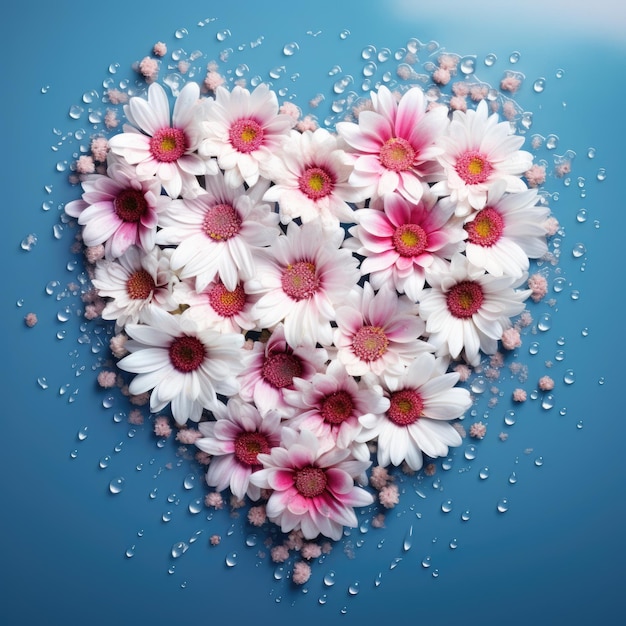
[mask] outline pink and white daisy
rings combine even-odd
[[[171,403],[172,415],[178,424],[185,424],[188,420],[199,422],[203,409],[213,409],[219,400],[216,395],[233,396],[238,390],[237,375],[241,371],[244,335],[233,333],[221,334],[211,330],[199,330],[197,324],[185,314],[170,314],[157,307],[151,307],[146,314],[146,324],[128,324],[125,330],[131,339],[125,345],[130,354],[117,362],[120,369],[137,374],[129,384],[130,394],[137,395],[150,391],[150,410],[157,413]]]
[[[303,223],[320,218],[325,226],[337,228],[340,223],[354,223],[353,212],[348,203],[361,201],[367,198],[359,189],[347,182],[353,167],[346,162],[345,151],[339,148],[337,136],[322,128],[312,131],[298,132],[293,130],[271,164],[270,177],[274,184],[265,194],[264,200],[278,203],[281,222],[285,224],[296,218],[300,218]]]
[[[267,454],[259,454],[258,458],[264,468],[251,474],[250,482],[258,487],[273,490],[265,507],[269,520],[280,525],[282,532],[301,531],[304,539],[312,539],[321,534],[333,540],[341,539],[344,527],[356,527],[358,523],[354,508],[367,506],[373,503],[374,499],[371,493],[355,485],[355,478],[363,473],[370,465],[370,461],[359,461],[352,458],[349,450],[336,448],[327,452],[321,452],[318,441],[314,434],[308,431],[297,432],[290,428],[284,428],[282,445],[273,449]]]
[[[426,322],[428,341],[436,347],[438,356],[448,355],[453,359],[458,359],[463,354],[466,361],[473,366],[480,364],[481,352],[490,355],[497,353],[498,341],[511,325],[510,318],[521,313],[524,308],[524,302],[532,291],[515,289],[522,280],[508,276],[496,277],[473,265],[465,255],[456,252],[452,259],[447,273],[427,273],[427,281],[430,286],[421,292],[419,304],[419,314]]]
[[[100,296],[108,300],[102,314],[103,319],[116,321],[116,328],[120,329],[128,323],[138,323],[142,321],[144,312],[152,306],[157,306],[166,311],[174,311],[178,306],[172,295],[173,286],[178,280],[171,270],[169,263],[170,250],[165,250],[155,247],[148,253],[143,253],[133,246],[115,260],[101,260],[96,263],[95,274],[92,283]]]
[[[82,237],[85,245],[91,247],[104,244],[106,258],[116,258],[124,254],[129,247],[136,246],[148,253],[154,247],[159,213],[169,204],[170,199],[166,196],[161,195],[161,183],[154,179],[140,179],[132,167],[119,158],[109,158],[106,175],[94,174],[86,176],[81,182],[83,193],[81,198],[65,204],[65,213],[76,218],[82,227]]]
[[[506,194],[504,182],[498,182],[492,187],[487,199],[487,205],[479,211],[470,215],[465,224],[465,228],[468,234],[465,253],[470,262],[495,276],[507,275],[519,277],[529,270],[529,258],[539,258],[548,252],[546,237],[545,221],[549,215],[549,208],[537,204],[538,198],[536,189],[510,194]]]
[[[379,201],[372,204],[372,208],[360,209],[355,212],[356,225],[348,231],[355,237],[346,241],[349,247],[365,257],[361,264],[362,275],[368,275],[374,289],[379,289],[385,284],[391,283],[399,293],[404,293],[415,302],[425,283],[425,267],[434,271],[446,269],[445,259],[449,259],[454,252],[460,249],[460,242],[467,236],[461,225],[450,218],[454,215],[454,205],[445,199],[438,201],[436,197],[426,190],[419,203],[411,203],[398,194],[389,194]]]
[[[400,296],[389,286],[385,285],[376,294],[368,282],[362,288],[358,287],[350,294],[346,304],[337,309],[334,342],[337,349],[337,357],[345,366],[348,373],[354,376],[360,376],[370,372],[379,375],[388,374],[397,375],[421,352],[432,351],[433,347],[420,339],[425,328],[424,323],[417,314],[417,306],[404,296]]]
[[[294,379],[294,389],[284,389],[284,398],[287,404],[295,409],[294,415],[286,420],[285,424],[297,430],[307,430],[315,434],[319,441],[321,451],[327,451],[336,446],[343,449],[349,448],[355,457],[362,461],[370,458],[369,450],[365,444],[356,443],[355,439],[361,429],[360,418],[365,415],[382,415],[389,408],[389,402],[383,395],[379,386],[367,385],[347,373],[344,366],[336,359],[329,363],[325,373],[316,373],[310,380]]]
[[[445,179],[438,182],[432,187],[432,191],[440,196],[450,196],[451,200],[457,204],[456,212],[458,216],[468,216],[472,211],[481,209],[486,206],[488,192],[496,181],[504,181],[506,192],[518,192],[527,189],[522,177],[532,164],[532,154],[518,149],[524,144],[524,137],[513,133],[511,126],[508,122],[499,122],[497,113],[489,115],[487,103],[483,99],[475,110],[455,111],[446,134],[439,140],[445,151],[438,158],[445,171]]]
[[[423,192],[423,183],[441,179],[442,171],[437,159],[442,151],[437,143],[449,124],[446,107],[435,107],[427,111],[427,101],[421,88],[413,87],[403,94],[399,101],[389,89],[383,86],[376,92],[371,93],[373,110],[364,110],[359,114],[358,123],[341,122],[336,125],[337,132],[349,146],[348,151],[355,169],[350,176],[350,183],[358,187],[364,187],[367,197],[383,196],[388,193],[397,192],[411,202],[419,202]]]
[[[240,388],[240,396],[247,402],[254,402],[263,415],[273,409],[284,411],[288,408],[283,396],[285,388],[293,388],[295,378],[308,380],[323,369],[328,356],[326,349],[304,346],[290,347],[286,341],[283,324],[279,324],[265,343],[258,341],[254,342],[251,350],[245,352],[243,373],[239,376]]]
[[[157,235],[157,243],[176,246],[171,261],[173,270],[178,271],[181,278],[195,278],[196,291],[202,292],[209,283],[219,278],[229,291],[234,291],[241,280],[247,280],[256,275],[254,251],[270,245],[279,236],[278,216],[270,210],[270,206],[259,201],[268,184],[260,183],[246,192],[243,186],[237,189],[226,186],[223,175],[218,174],[206,179],[206,190],[193,198],[174,200],[160,218],[160,229]]]
[[[131,98],[124,108],[125,115],[130,123],[124,126],[124,132],[114,135],[109,141],[109,146],[112,152],[122,156],[130,164],[136,166],[138,178],[149,178],[155,176],[171,198],[178,198],[182,193],[194,195],[200,189],[197,176],[217,173],[217,164],[207,163],[196,153],[200,138],[193,123],[195,110],[199,100],[200,93],[198,84],[189,81],[180,91],[175,101],[172,114],[170,119],[170,105],[167,93],[159,83],[153,83],[148,87],[147,99],[136,96]]]
[[[260,330],[252,312],[254,305],[258,300],[259,296],[247,292],[245,284],[240,281],[233,290],[228,290],[222,281],[218,279],[210,282],[202,291],[198,292],[195,288],[191,279],[186,279],[175,284],[173,294],[174,298],[178,304],[185,305],[189,316],[197,321],[198,325],[221,332],[239,332],[251,330]]]
[[[257,457],[260,452],[266,454],[281,444],[281,419],[278,412],[270,411],[262,417],[256,407],[233,396],[226,405],[219,404],[212,411],[216,421],[201,422],[197,428],[203,436],[195,441],[195,446],[212,456],[206,475],[206,483],[220,492],[229,487],[235,497],[243,499],[246,495],[255,502],[261,495],[259,486],[250,483],[250,475],[263,467]]]
[[[333,333],[331,322],[335,316],[335,309],[359,280],[358,262],[349,250],[340,248],[345,234],[342,228],[325,229],[319,220],[298,226],[294,221],[287,225],[286,234],[278,238],[272,247],[259,255],[257,263],[257,280],[250,282],[251,291],[262,295],[253,309],[261,327],[272,328],[280,322],[284,323],[285,338],[290,346],[321,344],[328,347],[333,342]]]
[[[384,468],[390,464],[398,466],[405,462],[414,471],[421,470],[423,463],[423,453],[432,458],[448,455],[448,446],[459,446],[462,440],[458,432],[449,422],[462,416],[472,404],[469,390],[455,386],[459,379],[459,373],[447,373],[448,359],[437,358],[430,353],[422,353],[416,357],[399,377],[384,377],[384,392],[390,403],[388,410],[382,415],[368,414],[360,418],[363,429],[356,439],[366,442],[377,439],[377,463]]]
[[[218,165],[224,172],[226,183],[231,187],[237,187],[245,183],[249,186],[255,185],[260,176],[267,177],[265,167],[293,127],[295,120],[289,115],[280,113],[276,94],[265,84],[260,84],[251,92],[240,86],[235,86],[230,92],[223,86],[216,87],[214,99],[205,99],[198,112],[197,121],[202,137],[199,147],[199,154],[206,158],[217,158]]]

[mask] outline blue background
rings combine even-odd
[[[5,11],[2,117],[4,223],[2,313],[5,327],[1,475],[3,548],[0,572],[0,623],[8,625],[47,623],[84,624],[166,624],[228,619],[278,624],[409,619],[413,622],[507,624],[619,624],[621,617],[626,505],[623,455],[622,344],[620,340],[623,236],[626,224],[622,191],[626,121],[622,113],[626,48],[617,35],[626,25],[623,10],[599,6],[593,13],[530,1],[517,14],[507,2],[448,2],[446,13],[410,2],[318,2],[306,9],[288,2],[184,2],[169,6],[114,0],[87,8],[64,0],[50,4],[22,3]],[[201,475],[181,457],[172,441],[159,448],[148,424],[129,437],[129,425],[112,417],[126,408],[117,397],[110,408],[95,381],[97,366],[107,353],[81,341],[80,319],[70,306],[70,320],[62,323],[57,314],[76,301],[63,295],[63,287],[79,273],[69,249],[74,233],[66,225],[58,234],[59,204],[76,196],[55,169],[82,141],[66,139],[77,127],[67,112],[89,89],[99,89],[111,63],[119,63],[122,72],[149,53],[155,41],[216,54],[231,45],[234,58],[265,78],[269,69],[286,64],[289,93],[304,103],[321,89],[331,99],[329,69],[336,65],[357,76],[365,45],[400,47],[410,38],[436,41],[453,53],[497,56],[496,71],[520,70],[528,77],[517,99],[534,114],[533,132],[559,136],[557,153],[576,152],[570,187],[554,178],[546,186],[560,196],[551,204],[563,226],[561,267],[567,288],[553,296],[552,327],[525,342],[519,358],[529,366],[528,390],[545,373],[555,377],[554,408],[542,409],[540,397],[519,408],[507,442],[497,441],[511,389],[489,414],[489,436],[477,445],[477,459],[468,462],[460,449],[451,459],[452,468],[417,486],[406,480],[401,505],[388,516],[385,530],[353,531],[315,570],[304,590],[293,587],[244,541],[251,530],[224,511],[191,515],[187,505],[204,494]],[[178,560],[170,555],[172,544],[196,539]],[[298,41],[301,50],[288,59],[282,54],[283,44]],[[37,313],[40,323],[28,330],[22,319],[29,310]],[[108,482],[124,476],[124,491],[111,495]],[[536,94],[530,87],[536,77],[546,77],[546,91]],[[28,253],[19,244],[31,232],[38,242]],[[575,371],[576,383],[564,385],[563,374],[569,367]],[[526,349],[531,339],[539,342],[539,354],[531,358]],[[499,515],[495,503],[507,497],[510,509]],[[326,587],[321,578],[332,569],[337,583]],[[209,548],[208,536],[222,534],[222,545]],[[570,252],[579,241],[587,252],[577,259]],[[450,498],[453,512],[444,514],[439,505]],[[488,465],[490,478],[480,481],[477,471]],[[580,208],[588,210],[586,223],[575,220]],[[226,28],[232,34],[221,43],[215,35]],[[508,60],[514,50],[522,54],[515,67]],[[412,546],[405,550],[402,544],[412,527]],[[595,179],[600,167],[607,169],[606,181]],[[187,490],[183,482],[190,473],[196,484]],[[231,553],[237,554],[235,567],[224,565]],[[174,35],[182,27],[189,33],[179,41]],[[469,522],[459,519],[465,509],[472,513]],[[513,471],[518,479],[514,486],[507,481]],[[109,455],[105,470],[98,462]],[[358,595],[348,592],[358,582]]]

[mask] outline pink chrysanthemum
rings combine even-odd
[[[295,378],[309,379],[322,370],[327,359],[327,352],[324,348],[298,347],[292,348],[286,342],[283,324],[279,324],[274,330],[266,343],[254,342],[251,350],[244,355],[244,368],[239,378],[241,384],[240,395],[245,401],[254,402],[262,414],[274,409],[286,410],[288,406],[283,397],[284,388],[293,388]]]
[[[293,130],[271,164],[271,179],[274,185],[269,188],[264,197],[266,201],[277,202],[282,223],[286,224],[295,218],[300,218],[304,223],[318,218],[326,225],[335,228],[341,223],[353,223],[352,210],[347,203],[364,200],[366,196],[347,181],[352,170],[352,166],[346,163],[345,152],[339,148],[337,137],[326,130],[321,128],[314,131],[308,131],[301,133]]]
[[[76,218],[82,227],[82,237],[85,245],[91,247],[104,244],[106,258],[116,258],[124,254],[130,246],[136,246],[147,252],[154,247],[159,212],[165,209],[171,200],[161,194],[161,183],[154,179],[140,179],[133,168],[119,158],[111,157],[109,163],[106,175],[96,174],[86,176],[81,183],[83,190],[82,198],[65,204],[65,213]]]
[[[230,188],[226,185],[222,174],[206,178],[206,192],[199,193],[195,198],[174,200],[160,218],[160,229],[157,235],[157,243],[176,246],[171,259],[172,267],[182,279],[195,277],[195,289],[202,292],[212,280],[219,278],[230,291],[234,291],[241,280],[247,280],[256,276],[254,250],[270,245],[279,236],[278,216],[270,211],[269,205],[261,203],[260,199],[268,183],[260,183],[250,190]]]
[[[285,424],[297,430],[308,430],[317,436],[322,451],[329,450],[336,446],[343,449],[350,448],[354,456],[360,460],[367,460],[370,452],[364,444],[355,444],[355,438],[361,429],[360,418],[365,415],[372,414],[376,416],[385,412],[389,404],[378,387],[367,386],[364,382],[358,382],[346,372],[345,368],[338,360],[332,360],[325,372],[316,374],[308,381],[294,378],[294,389],[284,389],[284,396],[286,403],[295,409],[294,416],[286,420]]]
[[[421,292],[419,306],[419,314],[426,322],[426,330],[429,342],[436,346],[438,356],[448,355],[457,360],[463,352],[466,361],[473,366],[479,365],[481,353],[490,355],[495,353],[504,330],[511,326],[510,318],[523,312],[524,302],[530,294],[530,290],[516,290],[520,280],[509,276],[495,277],[470,263],[466,256],[457,252],[452,258],[448,271],[444,273],[427,273],[427,280],[430,286]]]
[[[109,141],[109,146],[112,152],[122,156],[132,165],[136,166],[137,174],[140,178],[156,177],[170,197],[177,198],[184,192],[193,195],[200,189],[197,176],[217,173],[217,164],[211,163],[207,164],[197,153],[199,138],[193,124],[194,112],[199,99],[199,85],[190,81],[179,91],[170,120],[170,106],[167,94],[160,84],[152,83],[148,89],[147,100],[137,96],[131,98],[124,108],[125,114],[130,123],[124,126],[124,132],[114,135]]]
[[[411,202],[419,202],[423,192],[423,183],[441,179],[441,167],[436,160],[442,151],[436,144],[448,125],[447,110],[444,106],[427,110],[427,101],[421,88],[415,86],[403,94],[399,101],[390,90],[382,85],[377,93],[371,92],[373,110],[360,112],[357,124],[350,122],[341,122],[336,125],[337,132],[349,146],[348,153],[355,166],[349,180],[353,185],[364,188],[368,197],[378,197],[396,191]]]
[[[367,415],[360,418],[363,429],[357,438],[358,442],[377,440],[377,461],[380,466],[394,465],[399,466],[404,462],[414,471],[421,469],[423,462],[423,453],[432,458],[448,455],[448,447],[461,445],[461,437],[448,421],[461,417],[468,410],[472,403],[469,390],[455,386],[460,376],[456,373],[447,371],[448,359],[439,359],[430,353],[422,353],[406,368],[400,377],[384,377],[383,389],[391,405],[383,415]]]
[[[118,362],[118,366],[123,370],[137,374],[129,384],[129,392],[135,395],[150,391],[150,408],[152,412],[160,412],[170,403],[173,416],[177,423],[184,424],[189,420],[199,422],[203,409],[213,409],[218,401],[217,394],[232,396],[238,391],[237,376],[242,367],[242,355],[243,335],[234,333],[221,334],[211,330],[199,330],[195,322],[184,314],[170,314],[157,307],[151,307],[146,314],[146,324],[128,324],[124,330],[132,338],[125,344],[130,354]]]
[[[387,194],[380,203],[374,202],[372,208],[362,209],[355,212],[357,224],[349,230],[355,239],[347,239],[347,247],[366,257],[361,264],[361,274],[368,274],[373,287],[378,290],[385,284],[392,283],[398,292],[405,293],[412,300],[416,300],[425,283],[425,268],[444,270],[446,266],[444,261],[460,248],[460,242],[467,236],[461,225],[450,220],[454,212],[454,205],[444,199],[438,202],[436,197],[425,190],[421,200],[414,205],[397,194]],[[379,203],[383,209],[378,210]]]
[[[282,532],[289,532],[295,529],[300,530],[305,539],[312,539],[321,534],[333,540],[341,539],[344,526],[354,527],[358,524],[354,508],[373,504],[373,495],[355,485],[355,478],[363,473],[371,463],[352,459],[349,450],[336,448],[327,452],[320,452],[319,443],[315,435],[308,431],[297,432],[289,428],[284,428],[282,446],[272,449],[269,454],[261,454],[257,456],[265,468],[251,474],[250,482],[261,488],[273,490],[265,507],[269,519],[280,525]]]
[[[324,229],[319,220],[298,226],[294,221],[287,226],[286,234],[278,238],[272,247],[259,254],[257,262],[257,280],[250,283],[251,291],[262,295],[255,307],[254,312],[261,328],[272,328],[280,322],[284,322],[285,338],[290,346],[321,344],[325,346],[332,344],[333,334],[331,323],[335,315],[335,309],[359,280],[358,262],[348,250],[340,248],[345,233],[340,227],[330,230]]]
[[[449,195],[452,201],[457,204],[456,212],[458,216],[468,216],[472,211],[484,208],[487,201],[487,194],[495,182],[503,180],[506,192],[517,192],[526,190],[526,186],[521,177],[532,166],[532,154],[518,149],[524,144],[524,136],[514,135],[508,122],[498,122],[497,113],[489,115],[488,104],[483,99],[475,110],[455,111],[446,134],[439,140],[445,151],[438,158],[445,171],[445,180],[438,182],[432,187],[432,191],[440,196]]]
[[[206,483],[221,492],[228,487],[234,496],[243,499],[246,495],[255,502],[261,495],[259,487],[249,482],[251,474],[262,467],[258,459],[258,453],[269,453],[273,447],[280,446],[281,421],[279,413],[271,410],[262,417],[256,407],[233,396],[226,405],[219,404],[212,411],[216,421],[201,422],[197,427],[203,436],[194,443],[198,448],[213,456],[206,474]]]
[[[219,167],[223,170],[227,184],[232,187],[237,187],[245,183],[250,186],[256,185],[260,175],[266,177],[265,168],[271,157],[278,149],[294,125],[294,119],[289,115],[280,113],[276,94],[265,84],[261,84],[251,92],[237,85],[230,91],[221,86],[215,87],[215,99],[206,99],[199,110],[197,119],[202,137],[199,147],[199,154],[207,158],[216,157]]]
[[[360,376],[370,371],[379,376],[386,373],[399,375],[402,371],[419,353],[431,350],[432,346],[419,339],[424,331],[424,323],[417,315],[416,306],[404,296],[399,297],[391,287],[385,285],[376,295],[370,283],[365,283],[364,288],[358,287],[346,298],[347,303],[337,309],[336,318],[337,326],[334,337],[338,360],[344,364],[348,373],[354,376]]]

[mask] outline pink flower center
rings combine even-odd
[[[209,304],[218,315],[225,318],[231,317],[241,312],[246,304],[246,295],[243,288],[239,283],[233,292],[228,290],[222,283],[217,283],[208,294]]]
[[[463,319],[472,317],[480,308],[484,300],[484,293],[480,284],[473,281],[463,281],[455,285],[448,291],[446,296],[448,309],[453,316]]]
[[[303,496],[309,498],[314,498],[319,496],[326,490],[327,484],[327,478],[323,470],[316,467],[309,466],[295,471],[294,481],[294,485],[297,491]]]
[[[502,216],[498,211],[491,207],[487,207],[477,213],[474,219],[466,224],[465,228],[468,234],[468,240],[470,243],[485,247],[493,246],[501,238],[504,227],[504,221]]]
[[[416,257],[422,254],[426,249],[428,242],[428,238],[426,233],[420,225],[408,223],[401,226],[396,229],[393,235],[392,240],[394,247],[399,254],[404,257]]]
[[[309,298],[317,292],[320,286],[320,282],[316,274],[316,267],[313,263],[306,261],[299,261],[293,264],[289,264],[283,273],[281,280],[281,285],[284,293],[294,300],[298,301]]]
[[[478,151],[474,150],[470,150],[460,155],[456,162],[455,169],[457,173],[464,182],[469,185],[479,184],[485,182],[489,177],[494,168],[486,157]]]
[[[386,141],[380,150],[379,157],[380,162],[386,169],[396,171],[404,171],[409,169],[413,166],[416,156],[416,151],[406,139],[394,137]]]
[[[239,233],[241,227],[242,221],[238,213],[233,206],[226,204],[219,204],[207,210],[205,214],[202,227],[205,234],[214,241],[224,241],[229,239]]]
[[[300,177],[298,183],[300,191],[310,199],[315,200],[325,197],[331,194],[335,182],[334,178],[326,169],[318,167],[308,167]]]
[[[207,353],[205,346],[198,338],[191,336],[183,335],[174,339],[169,347],[169,358],[174,368],[180,372],[187,373],[197,370],[201,365],[206,357]]]
[[[268,356],[262,366],[262,377],[271,385],[276,388],[282,388],[290,386],[293,382],[293,377],[300,377],[302,373],[302,364],[299,358],[292,354],[284,353],[276,353]]]
[[[375,326],[363,326],[355,333],[352,344],[353,352],[360,360],[368,362],[374,361],[383,356],[388,348],[389,340],[381,327]]]
[[[424,404],[422,399],[419,393],[412,389],[405,389],[391,393],[390,398],[390,407],[387,412],[387,417],[395,424],[399,426],[407,426],[418,420],[422,415]]]
[[[156,287],[155,282],[149,272],[144,269],[140,269],[132,273],[126,281],[126,290],[129,298],[137,300],[147,300],[149,297]]]
[[[154,159],[160,162],[169,163],[176,161],[188,151],[188,141],[185,133],[182,129],[168,127],[157,130],[150,139],[150,151]]]
[[[114,211],[119,219],[125,222],[138,223],[148,209],[148,204],[142,192],[135,189],[124,189],[116,196],[113,202]]]
[[[233,148],[239,152],[244,153],[249,153],[258,149],[263,144],[264,131],[261,125],[253,119],[244,119],[236,120],[230,127],[229,132],[229,140]]]
[[[325,422],[332,425],[338,425],[342,423],[347,419],[352,416],[353,408],[352,396],[346,390],[339,390],[324,398],[322,403],[320,413]]]
[[[270,453],[270,446],[267,438],[264,434],[257,432],[242,432],[236,438],[234,445],[234,453],[235,457],[242,465],[255,466],[260,465],[256,456],[260,453]]]

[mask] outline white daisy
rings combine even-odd
[[[217,393],[228,397],[238,392],[237,374],[241,371],[244,335],[233,333],[223,334],[210,330],[199,330],[197,324],[185,314],[170,314],[157,307],[152,307],[145,313],[146,324],[128,324],[125,330],[131,339],[125,343],[130,354],[117,362],[120,369],[137,374],[129,384],[130,394],[137,395],[150,391],[150,408],[152,412],[160,412],[170,403],[173,417],[181,425],[190,420],[197,422],[201,419],[203,409],[213,409],[218,401]]]
[[[454,111],[447,133],[438,140],[444,151],[438,158],[445,171],[445,179],[432,186],[432,191],[440,196],[449,195],[457,205],[457,216],[465,216],[485,206],[488,192],[494,183],[500,180],[504,181],[506,192],[518,192],[527,189],[522,176],[532,165],[532,154],[518,149],[524,144],[524,137],[513,133],[511,126],[508,122],[498,122],[498,114],[489,115],[487,102],[483,100],[478,105],[476,110]]]
[[[276,94],[265,84],[260,84],[251,92],[237,85],[230,92],[224,87],[217,87],[214,99],[205,99],[198,110],[197,121],[202,137],[199,147],[199,154],[210,159],[216,156],[219,167],[223,170],[227,184],[232,187],[237,187],[245,183],[250,186],[255,185],[261,175],[266,177],[265,166],[287,136],[295,122],[291,116],[280,113]]]
[[[504,330],[511,327],[510,318],[523,312],[524,302],[532,291],[514,289],[524,280],[508,276],[498,277],[485,273],[484,269],[475,266],[460,252],[453,256],[447,273],[427,273],[427,281],[430,286],[421,292],[419,302],[419,315],[425,320],[428,341],[436,347],[438,356],[448,355],[453,359],[461,358],[461,354],[471,366],[479,365],[481,352],[490,356],[497,351],[497,344]]]
[[[390,464],[398,466],[405,462],[414,471],[420,470],[423,464],[423,453],[432,458],[448,455],[448,447],[461,445],[461,437],[449,421],[460,417],[468,410],[472,403],[469,390],[455,386],[459,379],[459,373],[447,373],[449,359],[437,358],[430,353],[422,353],[415,358],[399,377],[385,377],[383,385],[384,396],[389,400],[389,407],[383,415],[368,414],[360,418],[363,429],[357,437],[358,441],[368,442],[377,439],[377,463],[384,468]]]
[[[230,292],[235,290],[240,280],[247,280],[256,275],[253,251],[269,245],[279,236],[278,216],[272,212],[269,205],[260,203],[260,198],[269,184],[265,180],[246,192],[243,186],[237,189],[226,186],[222,174],[206,178],[206,191],[199,194],[194,198],[174,200],[161,215],[159,225],[163,227],[157,233],[157,244],[176,246],[171,261],[172,267],[183,278],[195,278],[196,291],[202,292],[212,280],[219,278]]]
[[[124,157],[128,163],[136,166],[138,177],[143,178],[156,176],[169,196],[176,199],[181,193],[194,194],[200,189],[196,176],[218,173],[216,164],[207,163],[196,153],[199,141],[193,122],[195,109],[199,98],[199,86],[193,82],[189,82],[181,90],[175,102],[171,120],[170,116],[170,106],[167,94],[161,85],[153,82],[148,89],[147,100],[137,96],[131,98],[124,108],[125,115],[130,123],[124,126],[124,132],[115,135],[108,141],[111,151]]]

